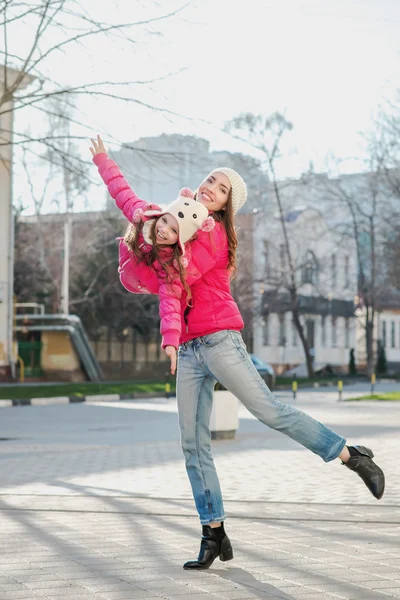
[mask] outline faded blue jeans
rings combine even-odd
[[[188,474],[201,524],[206,524],[225,520],[225,515],[220,486],[211,452],[211,440],[209,426],[212,407],[214,386],[217,380],[238,398],[250,412],[266,425],[287,435],[328,462],[338,457],[345,445],[345,439],[306,414],[276,399],[258,373],[249,356],[240,333],[232,330],[225,330],[194,339],[181,345],[178,352],[177,395],[181,441]]]

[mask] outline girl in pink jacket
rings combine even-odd
[[[179,303],[181,317],[177,380],[177,398],[182,448],[196,506],[203,529],[198,559],[185,562],[184,569],[208,569],[216,558],[225,561],[233,559],[232,545],[224,529],[225,514],[220,486],[211,452],[209,424],[215,384],[217,380],[241,401],[251,413],[268,426],[283,433],[318,455],[326,462],[339,458],[348,468],[358,474],[375,497],[379,499],[384,494],[385,480],[382,470],[374,463],[372,451],[363,446],[347,446],[344,438],[301,411],[276,399],[258,373],[248,354],[240,332],[243,324],[238,308],[231,295],[229,283],[236,266],[237,239],[234,224],[234,216],[247,200],[246,186],[240,175],[232,169],[224,167],[213,170],[200,185],[195,198],[206,207],[215,220],[215,228],[208,233],[200,231],[195,240],[191,242],[191,260],[186,270],[186,283],[190,286],[191,298],[189,307],[178,279],[170,287],[173,310]],[[160,285],[159,292],[162,298],[164,285]]]
[[[93,145],[90,149],[95,163],[104,182],[117,205],[130,222],[124,238],[119,238],[119,273],[121,282],[127,290],[133,293],[159,293],[161,287],[161,323],[160,327],[163,338],[162,348],[172,347],[166,354],[175,354],[179,344],[181,311],[179,302],[173,302],[173,297],[177,292],[180,298],[184,294],[187,305],[190,301],[191,291],[186,281],[185,268],[189,264],[188,251],[185,246],[201,227],[207,231],[215,225],[204,205],[193,200],[193,194],[189,188],[183,188],[178,198],[164,209],[144,201],[137,197],[123,176],[115,162],[109,158],[101,138],[97,135],[97,140],[91,139]]]

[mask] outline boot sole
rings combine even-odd
[[[233,559],[234,558],[233,554],[233,550],[231,546],[230,548],[225,549],[221,554],[220,552],[219,559],[223,562],[225,562]],[[210,568],[215,560],[215,558],[209,565],[183,566],[184,571],[185,570],[205,570]]]

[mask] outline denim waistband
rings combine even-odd
[[[196,341],[196,340],[200,340],[201,342],[201,338],[194,338],[190,340],[179,345],[182,349],[186,349],[189,347],[193,346]]]

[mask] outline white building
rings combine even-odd
[[[0,147],[0,380],[8,377],[16,359],[13,349],[13,263],[14,231],[12,207],[12,168],[13,154],[12,149],[13,127],[13,97],[0,106],[0,135],[2,143]],[[10,88],[21,73],[13,69],[7,69],[7,83]],[[0,67],[0,99],[4,93],[4,66]],[[34,78],[26,76],[21,82],[18,89],[22,89],[31,82]]]
[[[346,369],[349,362],[350,349],[355,347],[354,298],[357,292],[357,270],[355,249],[351,239],[342,238],[336,231],[330,228],[321,213],[315,209],[304,207],[287,212],[285,218],[294,265],[302,322],[309,345],[313,352],[315,369],[328,365]],[[254,321],[254,354],[273,365],[278,373],[305,363],[304,351],[296,329],[292,321],[292,314],[289,307],[288,271],[282,227],[278,215],[255,214],[254,232],[255,292],[260,316]]]
[[[376,329],[378,333],[378,339],[385,349],[387,364],[387,373],[400,373],[400,298],[398,294],[397,299],[391,298],[387,301],[386,305],[381,302],[377,318],[377,325]]]

